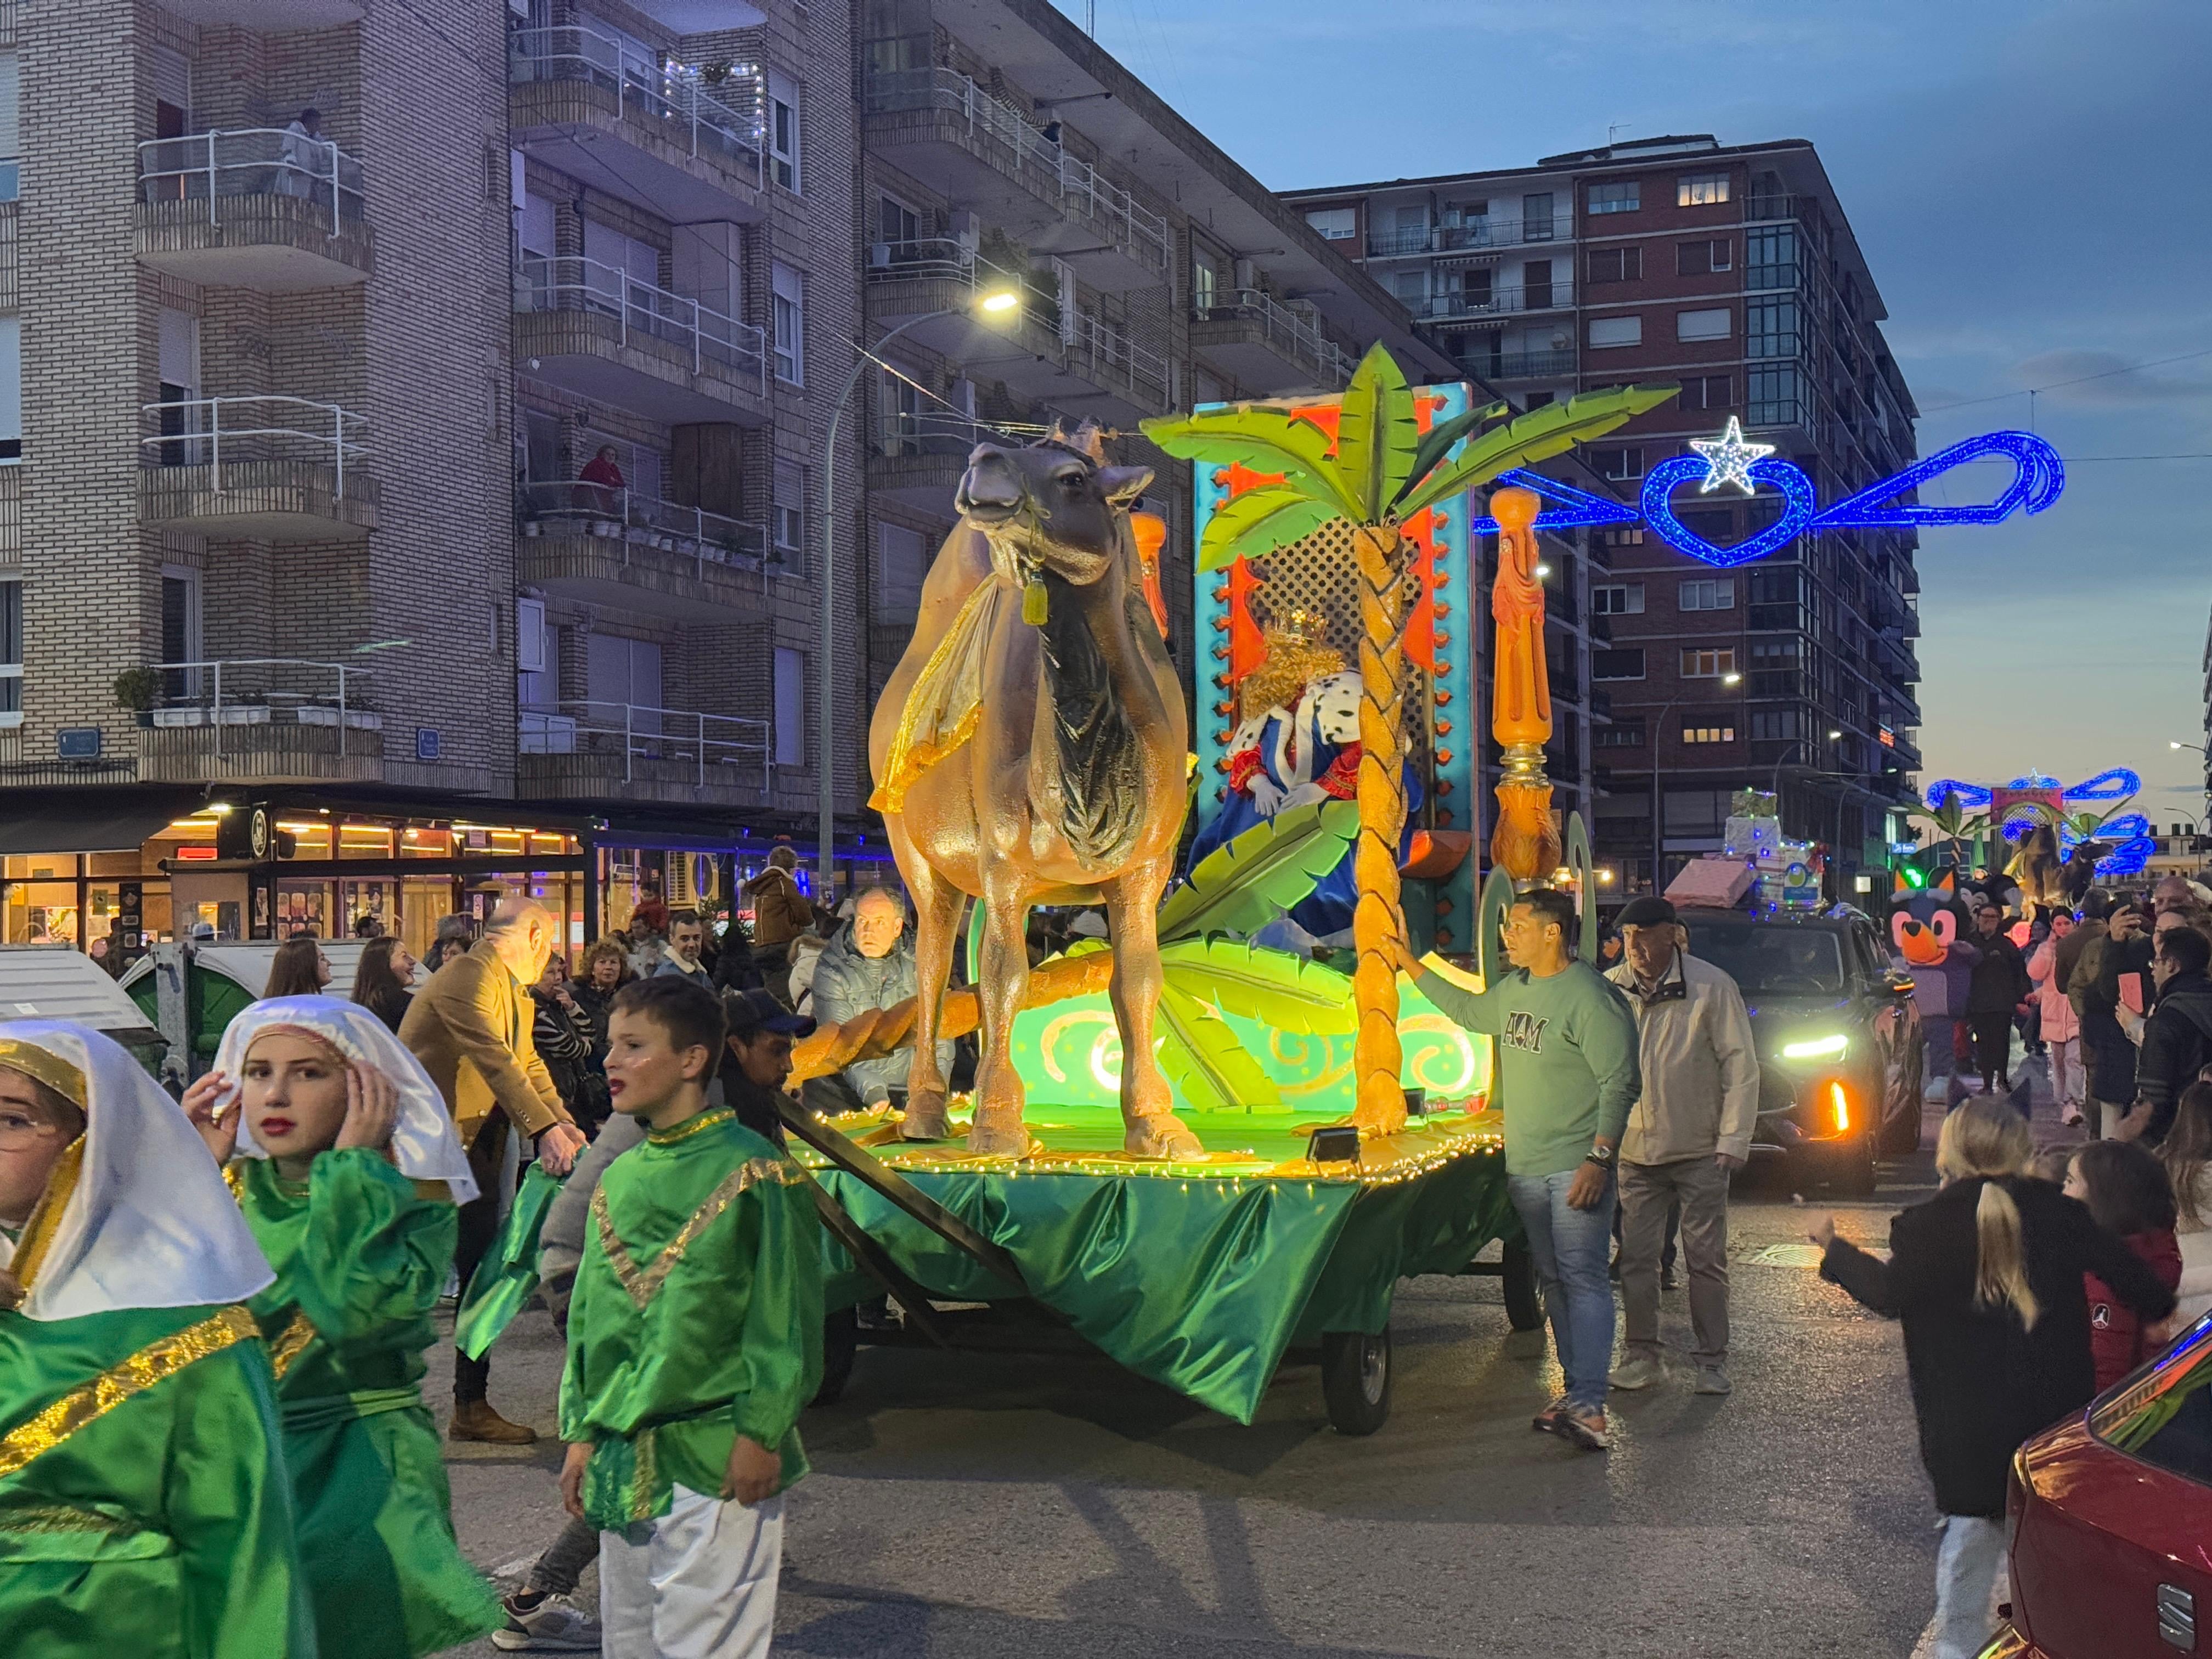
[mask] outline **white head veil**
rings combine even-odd
[[[16,1249],[32,1266],[31,1283],[21,1312],[37,1321],[59,1321],[124,1309],[185,1307],[244,1302],[272,1282],[274,1277],[207,1148],[181,1109],[118,1043],[85,1027],[59,1021],[19,1021],[0,1025],[0,1062],[52,1085],[81,1077],[87,1124],[80,1163],[71,1158],[58,1167],[47,1201],[61,1200],[50,1228],[40,1217]]]
[[[229,1022],[219,1046],[214,1067],[237,1081],[254,1040],[273,1029],[290,1028],[313,1034],[348,1058],[382,1072],[393,1083],[399,1111],[390,1146],[396,1168],[410,1179],[446,1181],[457,1205],[477,1198],[478,1188],[441,1093],[415,1056],[371,1011],[350,1001],[319,995],[266,999],[252,1004]],[[249,1135],[241,1113],[235,1150],[243,1156],[264,1157],[268,1154]]]

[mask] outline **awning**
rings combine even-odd
[[[119,799],[88,788],[76,799],[58,799],[50,797],[27,808],[10,809],[4,796],[0,796],[0,855],[135,851],[161,830],[192,810],[191,799],[172,794],[158,797],[134,794]]]

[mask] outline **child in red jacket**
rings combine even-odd
[[[2169,1179],[2158,1159],[2135,1142],[2106,1139],[2088,1142],[2075,1152],[2068,1167],[2064,1192],[2084,1203],[2100,1225],[2126,1244],[2169,1290],[2179,1284],[2183,1264],[2175,1235],[2176,1206]],[[2156,1352],[2137,1316],[2094,1273],[2084,1274],[2097,1389],[2101,1394]]]

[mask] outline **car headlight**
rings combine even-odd
[[[1784,1045],[1780,1052],[1783,1059],[1792,1060],[1813,1060],[1835,1058],[1843,1054],[1848,1048],[1848,1036],[1842,1033],[1833,1033],[1823,1036],[1805,1039]]]

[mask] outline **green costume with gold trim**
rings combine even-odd
[[[733,1441],[741,1434],[781,1456],[781,1491],[808,1472],[796,1420],[820,1384],[823,1310],[818,1221],[806,1178],[779,1150],[720,1108],[658,1132],[610,1164],[593,1197],[591,1224],[571,1304],[560,1409],[562,1437],[594,1445],[583,1489],[586,1520],[605,1531],[668,1514],[674,1483],[710,1496],[720,1493]]]
[[[442,1182],[416,1182],[401,1175],[379,1151],[358,1147],[320,1153],[306,1183],[285,1180],[269,1159],[241,1157],[228,1170],[246,1218],[277,1279],[251,1302],[275,1364],[285,1458],[291,1475],[300,1562],[314,1610],[322,1659],[407,1659],[459,1644],[499,1627],[505,1618],[490,1589],[462,1557],[452,1528],[449,1487],[434,1426],[420,1395],[423,1351],[436,1340],[431,1316],[452,1260],[459,1218]]]
[[[284,1483],[270,1364],[251,1316],[241,1307],[126,1308],[48,1322],[0,1312],[0,1649],[13,1659],[307,1659],[317,1653],[311,1616],[295,1556],[290,1496]]]

